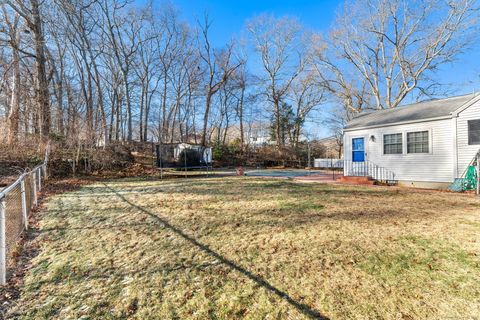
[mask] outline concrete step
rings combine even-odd
[[[338,180],[339,182],[352,184],[365,185],[373,185],[375,184],[375,180],[370,177],[349,176],[344,176]]]

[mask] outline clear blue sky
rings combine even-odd
[[[201,19],[206,11],[213,23],[211,29],[212,44],[222,46],[233,37],[241,34],[247,20],[259,14],[268,13],[278,16],[295,16],[306,28],[327,33],[334,20],[336,11],[344,1],[330,0],[238,0],[171,0],[169,1],[181,11],[182,18],[193,25],[197,19]],[[480,92],[480,50],[480,44],[477,43],[461,57],[455,64],[443,66],[438,73],[438,79],[443,83],[452,85],[450,91],[452,95],[474,92],[473,90]],[[328,134],[322,131],[321,135]]]
[[[334,20],[336,10],[344,1],[332,0],[238,0],[170,0],[180,11],[184,19],[194,24],[197,18],[202,18],[204,13],[208,13],[213,22],[211,33],[213,43],[219,46],[223,45],[232,37],[241,33],[246,21],[254,16],[264,13],[269,13],[279,16],[296,16],[302,24],[313,30],[327,32]],[[476,45],[461,57],[461,63],[443,67],[438,76],[445,83],[453,83],[460,87],[461,93],[470,92],[474,90],[480,91],[480,54],[480,43]]]
[[[195,21],[195,17],[202,18],[204,12],[208,12],[209,16],[213,20],[212,31],[213,40],[220,45],[226,42],[234,35],[239,33],[245,25],[245,21],[257,15],[265,13],[270,13],[279,16],[287,15],[296,17],[307,27],[317,30],[327,30],[331,23],[336,9],[341,2],[333,0],[242,0],[233,1],[225,0],[172,0],[172,3],[178,7],[188,21]]]

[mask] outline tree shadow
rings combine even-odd
[[[104,182],[105,187],[109,189],[113,192],[126,203],[140,211],[161,222],[163,226],[181,237],[224,264],[237,271],[264,288],[268,290],[287,302],[301,312],[310,318],[328,320],[329,318],[318,311],[313,309],[307,305],[294,300],[288,293],[277,288],[259,276],[254,274],[213,250],[208,246],[199,242],[194,238],[188,235],[175,226],[151,212],[142,207],[131,202],[127,199],[115,189],[109,186]]]
[[[152,223],[147,222],[147,223],[123,223],[113,225],[111,224],[97,225],[78,227],[64,226],[48,228],[43,228],[32,232],[40,234],[49,233],[61,231],[70,231],[93,230],[108,230],[119,229],[119,230],[140,228],[143,229],[148,228],[146,229],[160,226],[159,221]]]

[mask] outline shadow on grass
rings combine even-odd
[[[241,186],[242,190],[248,194],[263,194],[273,190],[278,194],[292,195],[296,194],[307,195],[346,196],[346,197],[357,196],[375,196],[379,197],[408,194],[408,191],[393,190],[383,189],[378,187],[366,186],[360,186],[321,184],[300,184],[295,182],[282,180],[276,181],[267,180],[263,181],[255,178],[257,180],[240,180],[235,183],[223,182],[219,183],[226,188],[218,188],[219,182],[215,186],[216,195],[227,196],[238,196],[238,190],[235,188]],[[193,185],[191,184],[177,185],[177,190],[190,193],[196,195],[212,195],[211,185],[207,183]]]
[[[70,231],[93,230],[108,230],[117,229],[121,230],[125,229],[146,228],[150,228],[157,227],[161,224],[157,223],[126,223],[113,225],[109,224],[101,225],[97,225],[78,227],[64,227],[44,228],[35,232],[39,234],[44,233],[59,232],[57,231],[64,232]]]
[[[208,246],[199,242],[194,238],[188,235],[175,226],[142,207],[131,202],[116,190],[104,183],[105,186],[113,192],[126,203],[140,211],[148,215],[162,223],[165,227],[205,252],[231,268],[239,272],[248,278],[286,301],[298,310],[307,316],[314,319],[321,319],[328,320],[329,318],[305,304],[296,301],[285,292],[277,288],[259,276],[254,274],[213,250]]]

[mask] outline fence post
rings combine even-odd
[[[0,284],[5,286],[6,282],[6,230],[5,226],[6,208],[6,204],[5,199],[2,199],[0,203]]]
[[[36,170],[38,177],[38,190],[40,193],[42,186],[42,172],[41,167]]]
[[[32,182],[33,186],[34,202],[35,206],[39,205],[38,204],[37,188],[36,171],[34,171],[30,174],[32,174]]]
[[[48,174],[47,170],[48,170],[47,166],[48,166],[49,157],[51,146],[50,141],[48,141],[47,146],[45,152],[44,162],[43,164],[44,168],[45,180],[48,180]]]
[[[26,230],[28,230],[28,220],[27,209],[28,211],[26,200],[26,194],[25,181],[26,180],[22,179],[21,184],[21,190],[22,206],[22,210],[24,225]]]

